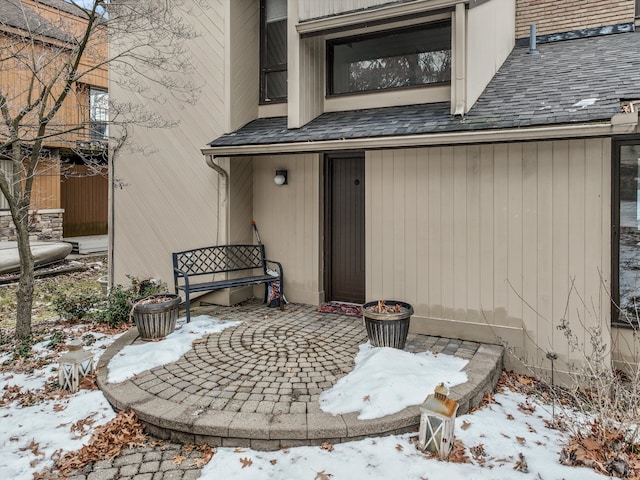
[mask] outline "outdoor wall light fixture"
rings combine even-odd
[[[279,186],[288,184],[288,174],[287,170],[276,170],[275,172],[274,183]]]

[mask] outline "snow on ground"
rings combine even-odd
[[[32,479],[33,473],[53,464],[51,457],[57,450],[70,451],[78,449],[89,440],[93,428],[105,423],[115,416],[113,410],[100,391],[82,390],[75,394],[61,399],[41,402],[30,406],[21,406],[15,401],[0,408],[0,460],[0,477],[8,479]],[[44,389],[46,383],[57,380],[57,372],[58,358],[49,347],[50,337],[32,346],[33,357],[46,359],[51,362],[29,373],[0,373],[0,393],[7,391],[12,387],[18,386],[24,393],[28,390],[35,393]],[[91,332],[93,343],[86,348],[93,352],[95,360],[103,353],[106,346],[112,343],[119,335],[106,335],[101,333]],[[8,361],[11,355],[5,355],[4,361]],[[73,328],[71,334],[78,328]]]
[[[204,315],[193,317],[190,323],[184,323],[161,342],[150,342],[125,346],[108,364],[108,383],[115,383],[122,382],[144,371],[176,361],[183,355],[190,350],[194,341],[209,334],[220,332],[227,328],[235,326],[242,322],[236,321],[225,321]]]
[[[375,348],[368,343],[361,346],[355,359],[356,365],[352,372],[338,380],[334,387],[323,392],[320,397],[320,405],[322,410],[335,415],[359,411],[358,419],[371,419],[378,418],[398,412],[408,406],[421,404],[440,382],[444,382],[448,387],[467,382],[467,374],[461,371],[468,362],[463,359],[448,355],[436,355],[431,352],[414,354],[393,348]]]
[[[584,480],[604,478],[591,470],[564,466],[557,461],[565,439],[560,431],[548,429],[544,421],[552,419],[548,409],[520,394],[510,393],[495,395],[496,403],[456,420],[456,437],[464,443],[471,463],[450,463],[431,458],[416,449],[417,433],[383,437],[333,445],[328,448],[300,447],[274,452],[261,452],[248,449],[219,448],[211,461],[202,471],[201,479],[252,480],[304,479],[333,480],[363,478],[418,480],[456,479],[460,478],[484,480],[514,479],[549,480],[569,479]],[[367,344],[360,346],[354,370],[321,395],[321,409],[334,414],[360,411],[362,419],[376,418],[399,411],[409,405],[419,404],[443,379],[448,386],[466,382],[466,374],[460,370],[468,363],[460,358],[430,352],[415,354],[389,348],[375,348]],[[520,460],[521,453],[527,463],[528,472],[515,471],[514,467]],[[468,451],[474,446],[475,457]]]
[[[495,395],[496,403],[468,415],[456,418],[456,437],[464,443],[471,463],[451,463],[428,457],[416,448],[417,433],[367,439],[359,441],[333,445],[331,451],[318,447],[300,447],[272,452],[262,452],[246,449],[218,448],[210,463],[204,467],[200,479],[205,480],[223,478],[227,480],[287,480],[291,479],[350,480],[362,478],[416,480],[449,480],[454,479],[477,480],[586,480],[606,478],[589,469],[564,466],[557,462],[564,440],[562,432],[548,429],[543,421],[551,415],[538,404],[532,414],[524,414],[519,407],[528,401],[522,394],[510,393]],[[514,469],[521,453],[527,463],[527,473]],[[476,458],[468,451],[475,446]]]
[[[15,402],[8,406],[0,408],[0,452],[0,471],[2,479],[29,479],[33,477],[33,473],[53,464],[51,457],[55,451],[60,450],[66,452],[78,449],[89,440],[93,428],[87,428],[82,431],[75,431],[74,425],[86,421],[93,422],[91,426],[96,427],[107,422],[116,415],[100,391],[82,391],[65,399],[54,401],[46,401],[33,406],[21,407]],[[41,452],[38,456],[34,452]]]
[[[495,394],[496,403],[456,419],[456,437],[465,444],[471,463],[451,463],[429,458],[415,448],[416,433],[369,439],[324,447],[300,447],[274,452],[260,452],[249,449],[218,448],[211,461],[202,471],[201,479],[252,480],[302,479],[331,480],[362,478],[417,480],[425,479],[508,480],[585,480],[606,478],[588,469],[561,466],[558,459],[564,441],[563,432],[546,428],[550,414],[545,406],[518,393]],[[0,408],[0,478],[31,480],[34,473],[51,464],[51,454],[60,449],[64,453],[77,449],[89,440],[93,428],[113,418],[114,414],[101,392],[82,390],[63,399],[40,402],[35,406],[21,407],[16,401]],[[408,401],[420,404],[427,392],[431,393],[435,384],[447,379],[451,386],[464,380],[460,371],[465,361],[443,355],[419,354],[374,348],[364,344],[356,358],[356,368],[323,397],[323,407],[338,411],[360,411],[362,416],[402,410]],[[144,361],[149,349],[165,363],[176,359],[177,352],[190,346],[196,338],[232,325],[199,317],[161,342],[151,342],[125,351],[115,362],[117,375],[123,376]],[[54,374],[55,362],[29,374],[0,374],[0,387],[40,388]],[[404,381],[402,389],[421,385],[419,398],[408,400],[406,395],[386,395],[401,372],[412,372]],[[91,347],[97,356],[116,337],[91,333],[96,340]],[[528,472],[513,470],[521,454],[527,463]],[[36,347],[37,355],[48,356],[50,352],[44,344]],[[358,378],[371,369],[376,378],[369,380]],[[417,371],[431,373],[429,378],[416,378]],[[152,368],[148,362],[143,368]]]

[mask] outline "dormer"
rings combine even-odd
[[[368,0],[338,1],[288,0],[288,126],[296,129],[324,112],[427,103],[449,102],[452,115],[465,115],[513,48],[515,36],[515,0],[416,0],[410,1]]]

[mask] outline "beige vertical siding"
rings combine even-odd
[[[284,268],[285,292],[289,301],[316,304],[322,301],[324,296],[321,278],[322,257],[320,236],[322,221],[321,164],[319,155],[315,154],[255,157],[253,161],[253,211],[266,251],[267,257],[281,262]],[[288,169],[288,185],[278,186],[273,183],[275,169]]]
[[[294,21],[288,21],[288,128],[299,128],[323,113],[323,106],[325,87],[324,77],[325,53],[325,39],[316,37],[304,39],[299,38]],[[288,3],[288,15],[291,20],[298,17],[298,3],[294,1]]]
[[[516,38],[524,38],[529,37],[529,27],[533,22],[538,26],[538,35],[563,32],[586,28],[632,22],[634,21],[635,7],[634,0],[599,1],[587,0],[516,0]]]
[[[368,8],[397,3],[398,2],[394,0],[324,0],[320,1],[316,0],[298,0],[299,16],[300,20],[305,20],[360,10]]]
[[[225,68],[228,80],[225,84],[225,103],[226,113],[225,132],[232,132],[258,117],[259,83],[260,19],[259,2],[255,0],[234,0],[228,2],[225,23],[226,44],[228,47],[225,51]]]
[[[515,0],[492,0],[477,7],[467,10],[467,39],[465,56],[467,77],[466,88],[466,100],[467,110],[471,108],[489,82],[510,53],[514,45],[515,19]]]
[[[115,283],[127,284],[126,274],[159,278],[172,286],[171,252],[216,243],[218,238],[218,175],[206,165],[200,151],[201,147],[224,132],[224,94],[225,74],[224,49],[225,29],[224,14],[226,1],[214,0],[201,9],[194,1],[193,7],[198,14],[189,21],[196,21],[194,27],[203,35],[188,43],[198,69],[191,78],[203,88],[196,107],[189,107],[185,116],[185,104],[168,97],[163,104],[146,103],[167,118],[181,119],[180,125],[171,129],[148,130],[138,129],[134,131],[132,140],[150,153],[143,154],[138,151],[126,151],[113,161],[114,176],[125,183],[124,187],[113,191],[114,221],[112,225],[114,241],[112,256]],[[114,81],[110,86],[111,95],[123,103],[133,94],[120,88]]]
[[[610,267],[609,217],[610,179],[610,140],[581,140],[378,151],[366,152],[367,300],[392,297],[410,302],[417,308],[411,329],[420,332],[489,341],[503,338],[532,366],[546,368],[545,354],[553,350],[564,362],[576,359],[558,325],[566,318],[574,332],[585,330],[581,323],[595,322],[608,332],[609,315],[602,283],[608,284]],[[593,305],[606,305],[594,314]]]
[[[254,239],[251,223],[253,219],[253,163],[251,158],[244,157],[240,158],[230,159],[229,213],[229,236],[228,243],[235,244],[253,243]]]
[[[289,57],[288,70],[289,74],[288,85],[288,124],[290,128],[299,128],[324,112],[325,83],[325,40],[321,37],[316,37],[304,39],[299,39],[295,27],[289,24],[289,36],[294,35],[294,40],[289,42]]]

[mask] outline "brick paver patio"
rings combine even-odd
[[[252,302],[237,307],[211,307],[196,309],[195,314],[208,314],[226,320],[242,320],[241,324],[196,342],[191,350],[176,362],[144,372],[130,380],[117,384],[106,383],[108,361],[124,346],[140,341],[135,328],[117,340],[103,356],[98,369],[98,384],[116,409],[133,409],[153,436],[183,443],[249,447],[266,450],[302,445],[318,445],[325,441],[342,442],[366,437],[411,431],[419,426],[419,406],[409,407],[398,413],[374,420],[357,420],[357,413],[332,415],[321,410],[318,402],[320,393],[352,370],[359,345],[367,341],[366,332],[361,318],[315,312],[314,306],[291,304],[283,311]],[[415,352],[430,350],[458,356],[469,360],[466,371],[470,381],[452,388],[451,396],[460,403],[460,414],[479,403],[485,391],[493,389],[502,368],[502,347],[439,337],[410,334],[405,350]]]

